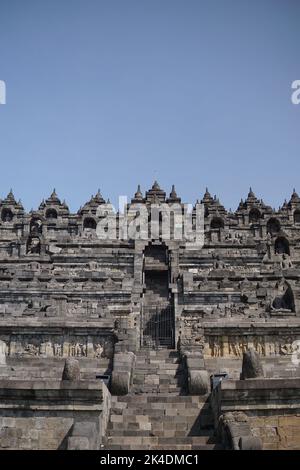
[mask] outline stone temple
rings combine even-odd
[[[251,188],[247,198],[241,201],[235,212],[227,211],[216,197],[206,191],[201,201],[204,211],[204,243],[202,247],[187,246],[185,239],[163,239],[160,230],[157,237],[146,239],[102,239],[97,236],[98,209],[107,202],[99,192],[75,214],[70,213],[67,204],[59,199],[55,191],[37,209],[27,213],[11,192],[0,203],[0,449],[300,449],[300,198],[296,192],[276,211],[255,196]],[[173,186],[169,197],[156,182],[144,195],[139,188],[131,201],[148,209],[153,204],[182,204]]]

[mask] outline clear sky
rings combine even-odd
[[[148,189],[155,178],[168,193],[173,182],[184,202],[192,202],[203,195],[206,186],[228,208],[236,209],[239,199],[247,195],[249,186],[269,204],[276,207],[289,197],[294,186],[300,191],[300,107],[291,103],[291,83],[300,77],[300,0],[27,0],[0,0],[0,79],[7,83],[7,104],[0,107],[0,197],[4,197],[12,186],[16,197],[21,199],[27,210],[35,208],[54,188],[74,212],[100,188],[104,197],[115,203],[119,194],[131,196],[140,182],[143,190]]]

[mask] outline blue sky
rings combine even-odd
[[[206,186],[229,208],[235,209],[241,197],[246,196],[249,186],[270,205],[278,207],[296,186],[300,193],[300,131],[300,106],[291,104],[291,83],[300,77],[300,2],[296,0],[69,0],[0,0],[0,79],[6,81],[8,104],[0,106],[0,197],[5,197],[11,186],[28,210],[34,207],[55,188],[74,212],[100,188],[103,196],[115,202],[119,194],[131,196],[140,182],[143,190],[148,189],[155,178],[168,193],[173,182],[185,202],[193,202],[203,195]]]

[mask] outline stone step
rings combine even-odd
[[[181,363],[176,358],[172,359],[172,358],[167,360],[161,359],[149,360],[145,358],[139,358],[141,359],[136,359],[136,365],[137,369],[141,368],[145,368],[151,370],[151,368],[155,368],[159,369],[166,368],[176,368],[181,367]]]
[[[136,353],[136,357],[139,358],[141,357],[146,358],[151,360],[154,359],[159,359],[159,358],[167,360],[170,359],[179,359],[180,356],[177,350],[163,348],[161,349],[154,350],[150,349],[144,349],[137,352]]]
[[[202,419],[212,413],[210,409],[196,409],[196,411],[189,409],[184,409],[180,411],[169,409],[167,410],[163,410],[159,408],[154,409],[150,408],[151,409],[137,409],[135,414],[133,409],[127,409],[123,410],[122,414],[115,413],[111,414],[111,423],[126,423],[153,422],[152,418],[157,416],[163,419],[164,422],[193,422],[197,419]],[[144,420],[140,418],[144,418]]]
[[[168,445],[152,445],[148,446],[142,445],[136,445],[130,446],[128,445],[124,446],[111,444],[104,447],[105,449],[110,450],[147,450],[204,450],[202,451],[210,450],[214,450],[223,449],[222,447],[215,444],[205,444],[204,446],[200,445],[187,445],[173,444],[172,446]]]
[[[114,412],[111,416],[111,424],[117,423],[121,424],[136,423],[144,422],[139,418],[142,416],[147,419],[145,422],[149,422],[154,425],[158,422],[159,424],[163,423],[154,418],[160,418],[164,423],[172,422],[174,423],[179,422],[194,423],[197,419],[200,423],[206,419],[211,415],[211,410],[202,409],[204,410],[197,409],[193,415],[191,410],[184,410],[180,413],[176,414],[176,410],[170,410],[162,411],[164,410],[140,409],[136,410],[138,414],[133,414],[133,410],[126,409],[119,414]]]
[[[149,372],[149,374],[144,374],[146,373],[140,374],[134,374],[133,379],[138,382],[145,381],[148,383],[152,381],[150,380],[160,381],[165,380],[165,384],[167,381],[172,383],[177,381],[175,380],[182,380],[182,382],[185,378],[185,374],[177,374],[179,375],[171,374],[169,375],[164,372],[159,374],[154,374],[156,373]]]
[[[161,380],[163,379],[171,381],[176,379],[183,380],[186,376],[186,375],[182,369],[179,374],[179,371],[175,370],[176,371],[161,370],[159,371],[155,370],[151,370],[147,373],[146,374],[144,370],[142,371],[135,371],[134,375],[133,376],[134,380],[143,380],[147,379],[148,381],[152,379],[157,379]]]
[[[117,441],[120,443],[131,440],[127,438],[136,438],[137,442],[139,440],[145,442],[149,442],[154,441],[158,442],[159,439],[161,444],[165,444],[172,443],[172,436],[168,437],[164,437],[143,435],[135,435],[129,436],[107,436],[104,440],[108,443],[113,441]],[[179,437],[175,440],[177,444],[194,444],[203,445],[209,442],[216,441],[211,432],[209,434],[198,436],[187,436]]]
[[[169,384],[171,386],[178,385],[182,386],[181,385],[187,382],[184,376],[172,377],[174,376],[167,377],[165,374],[161,375],[157,375],[153,376],[151,373],[151,375],[145,376],[136,376],[134,377],[133,384],[142,385],[140,384],[149,385],[164,385],[164,386]]]
[[[163,418],[157,413],[149,416],[149,420],[139,422],[133,419],[123,419],[122,422],[109,422],[109,428],[112,432],[135,431],[141,430],[154,432],[157,431],[163,431],[167,429],[183,431],[183,435],[191,434],[187,431],[193,430],[192,434],[197,435],[202,430],[209,428],[214,424],[211,416],[207,414],[200,417],[191,417],[189,419],[182,416]],[[158,418],[158,421],[152,421],[152,418]]]
[[[166,388],[166,391],[169,391],[167,387],[180,389],[182,386],[187,385],[186,381],[182,379],[182,380],[175,378],[174,378],[170,380],[165,378],[161,379],[160,381],[158,377],[154,379],[150,378],[145,378],[144,380],[140,379],[136,379],[133,383],[133,386],[137,386],[138,387],[143,386],[148,387],[148,388],[152,386],[156,388],[158,387],[158,386],[162,388]]]
[[[135,372],[133,376],[133,380],[142,381],[147,381],[148,383],[152,380],[159,380],[159,381],[163,380],[171,382],[173,382],[177,380],[184,380],[186,376],[185,375],[184,373],[177,374],[176,371],[169,373],[164,370],[159,372],[154,371],[150,371],[147,375],[144,371],[142,372]]]
[[[115,420],[114,416],[119,417],[120,415],[119,411],[121,411],[123,416],[133,416],[133,418],[143,415],[148,412],[159,410],[163,417],[186,417],[186,418],[198,416],[201,411],[202,414],[206,413],[210,413],[211,409],[207,406],[197,407],[189,407],[179,406],[183,404],[178,404],[178,406],[165,407],[164,404],[157,404],[155,403],[150,406],[128,407],[121,410],[116,410],[116,412],[114,407],[111,413],[111,418],[118,422],[121,419],[117,418]]]
[[[160,407],[165,410],[171,409],[172,410],[176,409],[177,410],[192,408],[196,411],[198,409],[209,408],[209,403],[204,402],[206,401],[193,402],[192,407],[190,401],[179,400],[179,398],[185,398],[189,395],[184,395],[180,396],[176,395],[169,395],[169,401],[153,401],[154,396],[153,398],[153,394],[148,394],[152,401],[137,401],[136,403],[132,402],[123,401],[117,402],[112,402],[112,410],[122,410],[126,408],[136,410],[141,409],[145,409],[156,408],[156,404],[159,404]],[[136,395],[136,399],[140,397],[140,395]],[[175,400],[171,401],[172,397]]]
[[[184,403],[182,402],[191,403],[204,403],[208,401],[208,396],[193,396],[189,395],[179,396],[171,396],[167,393],[165,394],[158,394],[140,395],[132,394],[115,397],[112,397],[112,403],[120,403],[124,402],[129,404],[130,403],[153,403],[157,402],[162,403]]]
[[[170,438],[171,436],[184,437],[191,435],[197,436],[201,434],[201,430],[206,432],[212,427],[212,423],[208,426],[198,429],[198,425],[196,431],[194,431],[196,420],[189,422],[184,422],[170,421],[163,423],[156,423],[156,425],[149,423],[140,424],[136,423],[124,423],[124,425],[110,424],[108,431],[108,436],[130,436],[139,435],[158,436],[162,437],[168,434]]]
[[[177,368],[171,369],[159,369],[155,368],[149,369],[142,368],[144,369],[135,369],[134,374],[134,378],[137,377],[146,377],[150,375],[153,376],[161,377],[165,376],[166,378],[171,379],[178,376],[184,376],[186,371],[182,368],[175,367]]]
[[[140,351],[137,355],[132,391],[129,395],[116,397],[112,397],[111,415],[107,431],[108,436],[104,447],[108,449],[144,449],[159,449],[164,450],[173,449],[184,450],[199,449],[203,450],[215,448],[215,443],[213,439],[213,418],[207,396],[191,396],[186,394],[187,381],[185,368],[180,362],[178,352],[174,350],[164,350],[157,351],[149,350]]]
[[[155,362],[148,363],[145,361],[136,361],[136,371],[140,371],[138,372],[145,371],[156,370],[160,371],[164,370],[168,370],[172,372],[179,370],[184,370],[182,365],[180,363],[169,361],[171,362],[163,362],[165,363],[155,361]]]
[[[164,376],[161,377],[157,376],[154,377],[148,376],[143,377],[135,377],[133,383],[133,385],[137,385],[138,386],[142,385],[149,386],[153,385],[154,386],[163,386],[165,387],[169,385],[172,388],[176,387],[180,388],[188,382],[183,378],[185,377],[175,377],[169,378],[169,379]]]
[[[189,435],[189,428],[183,429],[166,428],[159,430],[147,430],[141,429],[137,430],[131,429],[121,430],[117,430],[113,429],[108,433],[108,437],[113,437],[117,439],[119,437],[155,437],[162,438],[169,437],[186,439]]]
[[[185,371],[182,367],[178,367],[178,365],[172,369],[168,368],[156,368],[158,367],[147,368],[147,366],[143,365],[143,367],[139,368],[135,368],[134,373],[134,377],[145,376],[151,375],[154,376],[162,376],[164,375],[170,378],[174,377],[178,375],[184,375]]]
[[[153,393],[154,393],[158,394],[167,392],[172,396],[179,396],[181,393],[181,388],[179,387],[170,388],[172,387],[165,388],[161,387],[156,387],[152,386],[139,388],[137,385],[134,389],[134,391],[138,394],[142,394],[148,395],[146,394],[153,395]]]
[[[161,409],[162,413],[167,416],[177,416],[184,415],[185,412],[192,413],[192,410],[196,414],[200,412],[206,410],[210,411],[209,404],[203,403],[195,404],[191,407],[187,405],[185,407],[181,402],[169,403],[163,403],[162,405],[155,406],[151,406],[152,404],[138,403],[135,407],[133,404],[129,404],[122,402],[117,404],[113,404],[111,410],[111,416],[115,415],[119,415],[126,411],[130,412],[134,415],[139,414],[143,414],[150,410],[155,409]],[[153,405],[157,405],[155,402]]]
[[[133,449],[137,446],[142,446],[143,450],[155,446],[160,446],[160,448],[173,449],[178,447],[176,446],[184,446],[184,448],[191,449],[191,446],[209,447],[214,448],[215,446],[215,440],[211,436],[181,437],[174,437],[172,436],[168,437],[133,435],[135,436],[117,436],[113,437],[109,436],[105,439],[103,443],[105,448],[111,448],[111,446],[124,446],[124,448]]]
[[[151,389],[144,391],[142,391],[138,389],[136,389],[135,392],[137,395],[137,396],[142,394],[149,395],[157,394],[158,395],[161,393],[165,393],[165,390],[160,391],[155,389]],[[169,391],[169,396],[173,397],[184,396],[188,393],[184,390],[178,389],[180,390]]]

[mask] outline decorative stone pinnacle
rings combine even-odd
[[[50,196],[50,199],[58,199],[57,192],[56,194],[56,189],[54,188]]]
[[[138,184],[136,194],[135,192],[134,198],[138,200],[141,200],[143,197],[141,190],[140,184]]]
[[[255,195],[252,189],[252,187],[249,188],[248,198],[255,198]]]
[[[170,195],[171,198],[177,198],[177,194],[175,189],[175,185],[173,183]]]
[[[158,180],[155,180],[153,185],[152,188],[154,190],[160,190],[160,187],[157,181]]]

